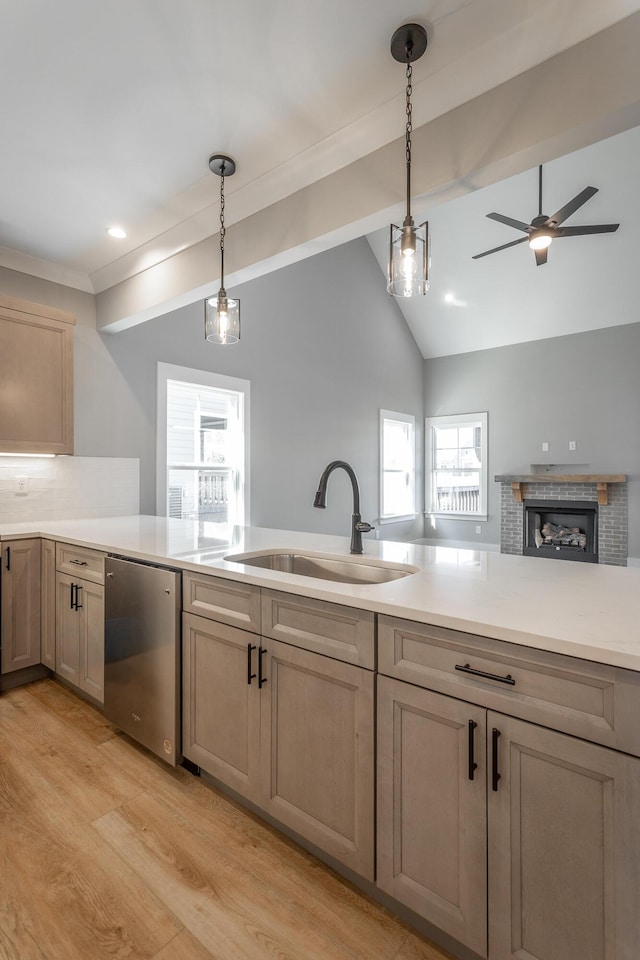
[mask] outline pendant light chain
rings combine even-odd
[[[411,217],[410,216],[411,186],[411,155],[412,145],[411,141],[412,127],[412,106],[411,102],[412,88],[412,64],[410,59],[411,51],[411,47],[407,44],[406,90],[406,158],[407,180],[407,218]]]
[[[225,209],[224,186],[224,165],[223,163],[222,172],[220,178],[220,244],[221,266],[221,290],[224,291],[224,250],[225,232],[226,234],[224,217]]]

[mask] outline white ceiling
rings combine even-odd
[[[431,38],[428,53],[414,68],[414,123],[420,125],[640,10],[640,0],[520,0],[363,0],[308,2],[297,0],[183,0],[108,0],[4,1],[0,40],[0,82],[4,91],[0,156],[0,265],[97,293],[217,231],[218,180],[207,169],[211,152],[229,152],[238,162],[238,172],[227,188],[230,221],[242,219],[397,138],[403,131],[404,70],[387,51],[392,30],[409,19],[426,24]],[[486,221],[474,236],[482,248],[503,238],[498,226]],[[616,215],[612,196],[604,191],[590,205],[589,215]],[[105,229],[118,222],[130,233],[124,242],[106,238]],[[586,174],[578,174],[567,190],[577,192]],[[517,190],[512,210],[518,215]]]
[[[600,191],[566,221],[566,226],[605,223],[621,223],[614,234],[562,238],[551,242],[547,264],[538,267],[527,242],[474,261],[473,255],[522,237],[523,233],[485,217],[490,212],[497,212],[528,223],[538,214],[538,168],[431,209],[414,204],[416,218],[429,219],[432,259],[431,286],[426,296],[397,300],[424,358],[444,356],[640,321],[637,288],[637,232],[640,225],[640,129],[636,128],[543,165],[543,211],[549,216],[589,185]],[[367,238],[385,274],[389,231],[381,229]]]

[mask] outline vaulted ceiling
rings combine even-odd
[[[567,0],[560,6],[553,0],[519,3],[508,0],[373,0],[335,0],[301,4],[295,0],[245,0],[232,4],[214,0],[144,0],[78,4],[75,0],[26,0],[5,10],[0,35],[0,79],[4,93],[0,158],[0,265],[103,295],[104,327],[134,316],[143,319],[199,293],[202,282],[216,276],[190,264],[175,293],[177,264],[217,231],[219,181],[207,170],[210,153],[227,152],[236,158],[239,170],[228,186],[228,223],[251,226],[253,218],[282,205],[290,221],[311,219],[301,200],[312,186],[335,183],[337,174],[398,140],[404,129],[404,70],[389,55],[389,38],[396,27],[410,19],[427,26],[430,49],[414,69],[414,127],[424,127],[640,11],[640,0]],[[402,200],[402,170],[390,170],[366,185],[381,192],[380,209]],[[466,235],[483,246],[493,243],[498,226],[482,220],[483,200]],[[602,191],[588,215],[601,216],[600,203],[615,217],[615,197]],[[557,185],[560,198],[580,188],[586,172]],[[106,228],[115,223],[128,230],[126,240],[107,238]],[[528,108],[535,117],[548,108],[532,92]],[[483,183],[464,184],[464,163],[460,159],[459,193]],[[321,246],[345,239],[327,228]],[[309,223],[310,252],[322,227]],[[259,253],[268,265],[271,252],[267,236]],[[158,282],[157,265],[166,266],[167,288]],[[498,168],[485,172],[484,183],[500,178]],[[127,300],[129,282],[134,287],[133,306]],[[616,130],[632,124],[621,118]]]

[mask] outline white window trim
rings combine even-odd
[[[488,473],[487,454],[488,444],[487,429],[488,419],[487,412],[431,417],[425,419],[425,516],[446,519],[465,519],[488,520],[487,508],[488,498]],[[459,425],[460,424],[479,424],[481,428],[481,453],[482,465],[480,473],[480,509],[476,512],[439,512],[431,509],[433,493],[434,449],[434,427]]]
[[[167,384],[169,380],[200,384],[217,389],[244,393],[244,512],[243,525],[250,525],[250,381],[233,377],[176,365],[157,362],[157,424],[156,499],[156,516],[166,516],[167,478]]]
[[[379,511],[378,524],[386,524],[412,520],[418,515],[415,509],[416,495],[416,439],[415,416],[388,410],[380,409],[379,414]],[[410,424],[413,429],[413,476],[412,489],[414,509],[413,513],[403,514],[383,515],[383,485],[384,463],[384,420],[394,420]]]

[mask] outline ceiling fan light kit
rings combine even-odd
[[[412,64],[424,54],[427,46],[427,33],[420,24],[410,23],[397,28],[392,37],[390,48],[393,59],[406,64],[406,118],[405,141],[406,175],[406,215],[402,226],[390,224],[390,232],[387,291],[395,297],[409,297],[426,293],[429,287],[429,239],[427,221],[416,227],[411,214],[411,161],[412,107],[411,103],[412,85]]]
[[[549,217],[542,213],[542,165],[538,167],[539,177],[539,214],[528,224],[494,212],[487,214],[487,217],[524,232],[525,236],[476,255],[471,259],[478,259],[527,241],[534,252],[537,266],[547,263],[548,249],[553,239],[571,236],[576,236],[615,232],[620,224],[605,224],[563,227],[561,225],[599,191],[596,187],[588,186],[554,214]]]

